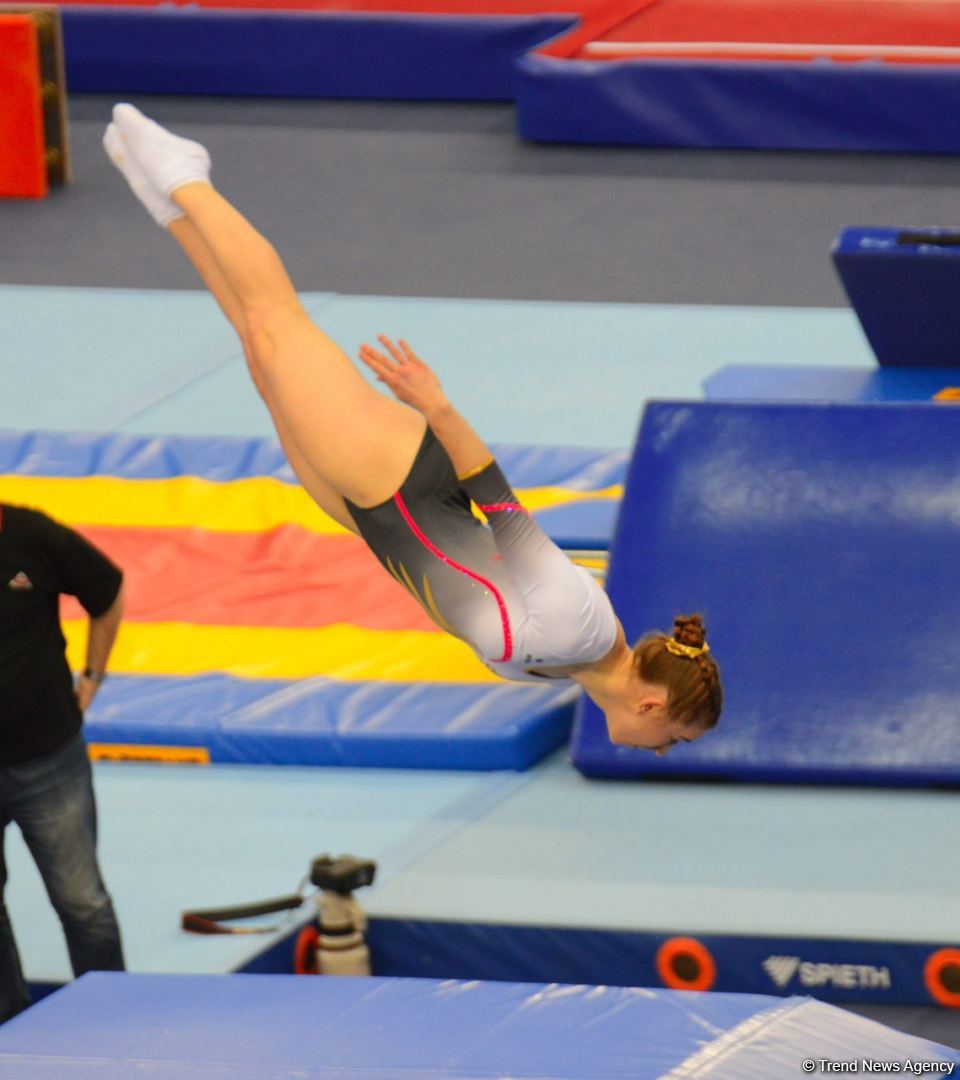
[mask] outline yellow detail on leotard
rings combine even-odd
[[[457,478],[458,482],[463,483],[478,475],[493,464],[495,459],[492,454],[487,461],[468,470],[464,473],[458,474]]]
[[[438,627],[471,647],[478,652],[477,648],[466,636],[445,619],[442,614],[433,594],[427,575],[423,574],[423,596],[417,589],[403,563],[399,563],[399,572],[388,555],[386,559],[387,569],[396,579],[417,601],[427,612]]]

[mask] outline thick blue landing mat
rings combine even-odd
[[[953,650],[960,617],[960,411],[936,405],[798,405],[662,402],[647,406],[614,541],[608,589],[630,640],[654,626],[668,629],[675,613],[701,610],[723,673],[727,701],[719,730],[662,758],[609,744],[600,712],[589,702],[580,707],[573,739],[573,762],[591,776],[697,775],[748,780],[922,785],[960,783],[960,669]]]
[[[827,1059],[921,1060],[943,1066],[960,1062],[960,1053],[917,1039],[809,999],[676,992],[612,987],[394,979],[347,979],[282,976],[181,977],[98,974],[83,977],[0,1030],[0,1071],[6,1080],[94,1080],[149,1077],[153,1080],[338,1080],[444,1077],[462,1080],[512,1076],[556,1080],[652,1080],[659,1077],[734,1080],[800,1075],[799,1064],[813,1055]]]
[[[240,4],[236,10],[180,4],[90,6],[67,5],[63,11],[68,83],[72,90],[117,93],[155,93],[424,100],[512,100],[516,56],[571,27],[575,15],[563,13],[572,5],[559,3],[557,13],[539,9],[549,5],[528,5],[528,12],[496,15],[461,4],[420,12],[397,9],[362,11],[362,5],[346,4],[339,10],[274,8],[266,1],[261,8]]]
[[[602,62],[573,55],[549,55],[542,47],[520,56],[516,63],[517,128],[522,138],[541,141],[654,146],[722,147],[785,150],[835,150],[955,153],[960,145],[960,125],[956,122],[960,85],[953,70],[937,64],[734,61],[677,57],[668,59],[630,58]],[[713,17],[722,24],[722,12]]]
[[[86,739],[98,745],[98,756],[125,759],[163,757],[164,748],[204,749],[213,764],[339,766],[407,769],[526,770],[567,741],[577,689],[568,685],[546,688],[501,682],[495,684],[350,681],[322,678],[294,680],[251,680],[210,673],[193,677],[114,676],[85,720]]]
[[[750,400],[754,401],[895,402],[931,401],[939,395],[951,395],[960,384],[960,372],[942,368],[890,367],[871,370],[862,368],[789,365],[734,364],[722,367],[704,381],[704,394],[708,400],[725,401]]]

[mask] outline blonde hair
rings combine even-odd
[[[665,686],[668,692],[667,708],[670,718],[684,726],[695,726],[708,729],[716,726],[722,710],[723,696],[719,668],[706,644],[706,632],[702,617],[696,614],[675,617],[673,637],[661,632],[654,632],[643,637],[633,648],[635,671],[645,682]],[[683,647],[670,649],[673,643]]]

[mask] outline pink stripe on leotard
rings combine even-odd
[[[511,660],[513,649],[512,636],[506,604],[502,596],[492,583],[469,569],[457,563],[444,554],[427,538],[414,521],[399,492],[394,495],[394,500],[402,516],[418,540],[434,555],[451,567],[481,584],[493,594],[499,608],[504,638],[504,655],[494,662],[506,662]]]
[[[520,503],[498,503],[485,505],[478,504],[478,508],[485,514],[496,512],[505,512],[509,511],[526,512],[525,508]]]

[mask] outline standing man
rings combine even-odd
[[[83,715],[105,677],[108,659],[123,613],[122,573],[107,557],[72,530],[33,510],[0,503],[0,1023],[24,1009],[30,1002],[9,918],[1,896],[8,875],[1,842],[6,824],[16,822],[35,861],[64,930],[74,975],[91,970],[124,970],[124,963],[118,924],[98,866],[96,854],[96,813],[90,765],[81,731]],[[75,595],[90,617],[86,666],[75,685],[65,657],[65,641],[59,618],[60,593]]]

